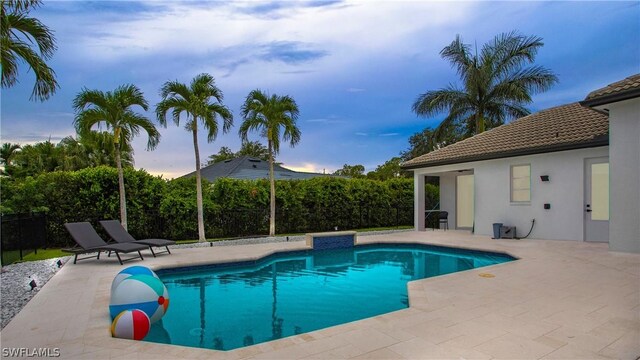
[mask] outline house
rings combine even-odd
[[[405,162],[403,168],[414,171],[415,221],[416,230],[425,230],[425,205],[424,190],[425,176],[437,176],[440,181],[440,209],[449,211],[449,226],[458,229],[473,229],[477,234],[492,235],[494,222],[515,227],[518,238],[527,235],[535,218],[530,238],[544,239],[609,242],[610,249],[616,251],[640,252],[640,73],[590,93],[584,101],[560,106],[541,111]]]
[[[212,182],[221,177],[237,179],[255,180],[258,179],[269,179],[269,163],[260,159],[246,156],[223,161],[201,168],[201,172],[202,178]],[[294,171],[283,167],[274,163],[274,176],[276,180],[295,180],[308,179],[316,177],[321,177],[332,176],[327,174],[300,172]],[[195,176],[195,172],[191,172],[182,177],[188,177]]]

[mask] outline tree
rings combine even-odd
[[[21,149],[21,146],[18,144],[7,143],[3,143],[1,148],[0,149],[0,161],[3,165],[7,166],[11,165],[11,162],[16,153]]]
[[[454,143],[465,138],[465,130],[454,124],[445,125],[437,135],[436,130],[432,128],[426,128],[420,132],[414,133],[409,139],[409,149],[400,153],[402,160],[406,161]]]
[[[294,99],[288,96],[279,96],[274,94],[270,96],[260,90],[257,89],[250,92],[246,98],[241,110],[242,114],[244,120],[239,129],[239,135],[244,142],[248,141],[248,133],[255,130],[267,139],[267,144],[270,174],[270,217],[269,236],[275,236],[275,203],[274,156],[279,153],[281,137],[284,142],[288,141],[293,148],[300,140],[301,133],[296,124],[297,119],[299,115],[299,109]]]
[[[265,161],[268,161],[269,157],[268,149],[263,145],[257,141],[244,141],[239,151],[235,153],[228,147],[224,146],[220,148],[219,153],[208,156],[207,166],[220,162],[233,159],[244,156],[247,156]]]
[[[269,152],[267,148],[258,141],[243,141],[240,151],[236,155],[237,157],[244,156],[248,156],[259,159],[265,161],[269,161]],[[275,153],[274,155],[274,163],[275,161]]]
[[[156,147],[161,136],[153,124],[148,118],[134,112],[131,108],[139,105],[144,111],[148,110],[148,104],[141,90],[134,85],[127,84],[120,86],[113,91],[106,92],[84,88],[74,99],[73,106],[76,112],[74,123],[77,132],[82,136],[90,136],[91,129],[94,125],[101,126],[103,123],[113,136],[114,153],[118,172],[120,203],[120,216],[123,227],[127,229],[126,195],[125,191],[121,152],[123,148],[127,148],[134,137],[144,130],[148,136],[147,149],[151,150]]]
[[[41,0],[1,0],[0,27],[0,40],[1,48],[0,52],[1,68],[1,82],[2,88],[10,88],[18,82],[18,62],[25,62],[33,70],[36,80],[30,99],[35,99],[43,101],[49,98],[59,86],[56,79],[54,70],[46,64],[46,60],[51,59],[57,47],[53,33],[50,29],[37,19],[29,16],[31,10],[40,6]],[[33,49],[35,44],[38,50]]]
[[[531,94],[545,91],[558,81],[557,76],[542,66],[524,66],[534,62],[537,52],[543,45],[542,39],[534,36],[525,37],[514,32],[496,35],[493,41],[484,45],[479,53],[472,53],[471,46],[463,43],[461,38],[458,34],[455,40],[440,52],[443,58],[449,60],[462,80],[462,88],[451,84],[443,89],[428,91],[417,98],[413,105],[413,111],[420,116],[431,116],[447,110],[448,114],[436,130],[436,136],[439,140],[443,129],[453,125],[461,126],[466,130],[465,137],[480,133],[487,129],[501,125],[509,118],[518,118],[531,113],[523,106],[532,102]]]
[[[104,165],[113,167],[117,167],[117,163],[115,155],[115,147],[114,138],[112,134],[106,131],[90,131],[84,134],[78,134],[77,138],[70,136],[63,138],[58,145],[62,150],[64,161],[62,170],[74,171],[89,167],[95,167]],[[133,167],[133,150],[130,143],[122,143],[120,146],[120,160],[123,167]]]
[[[359,164],[355,165],[352,165],[344,164],[342,169],[339,169],[334,172],[333,175],[344,176],[354,178],[362,178],[366,175],[364,175],[365,168],[364,166]]]
[[[184,112],[187,116],[185,129],[192,132],[196,165],[196,197],[198,217],[198,227],[199,241],[206,241],[204,227],[204,223],[201,174],[200,169],[200,158],[198,144],[198,120],[202,121],[202,124],[207,131],[207,139],[209,143],[216,139],[218,132],[218,117],[223,120],[223,132],[227,133],[233,124],[233,117],[231,111],[222,104],[223,98],[222,91],[216,86],[213,76],[206,74],[198,74],[188,86],[177,81],[168,81],[162,86],[160,94],[163,99],[156,107],[156,114],[159,122],[166,127],[167,112],[171,111],[173,120],[176,126],[180,126],[180,115]]]
[[[385,180],[403,177],[409,177],[410,173],[401,169],[400,165],[403,160],[399,157],[394,157],[387,161],[383,164],[378,166],[374,171],[367,173],[367,178],[378,180]]]
[[[22,146],[20,151],[14,155],[11,166],[6,168],[8,175],[16,179],[25,178],[28,176],[35,176],[43,173],[56,171],[61,169],[61,165],[63,161],[62,151],[54,144],[49,140],[46,141]]]
[[[237,156],[229,147],[223,146],[223,148],[222,146],[217,154],[210,155],[208,158],[207,164],[207,166],[220,162],[233,159],[237,157]]]

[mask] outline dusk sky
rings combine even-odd
[[[29,101],[34,79],[25,66],[20,69],[18,86],[1,90],[1,142],[28,143],[50,139],[54,142],[74,134],[72,100],[83,87],[108,91],[128,82],[140,86],[151,106],[147,116],[155,121],[155,105],[160,101],[159,90],[164,81],[175,80],[188,84],[195,75],[205,72],[212,74],[224,95],[224,102],[234,113],[234,128],[211,144],[201,135],[200,150],[202,160],[226,145],[236,152],[239,148],[240,105],[250,91],[257,88],[280,95],[292,95],[300,109],[301,142],[294,148],[282,145],[278,159],[286,167],[305,171],[332,172],[346,164],[362,164],[369,171],[408,148],[408,137],[428,126],[435,126],[445,117],[421,118],[412,113],[411,105],[419,94],[459,82],[455,71],[438,53],[459,34],[466,43],[482,45],[500,33],[513,31],[542,37],[545,44],[535,62],[556,72],[560,82],[546,93],[535,95],[529,109],[533,111],[581,100],[592,90],[640,72],[640,2],[437,2],[415,1],[288,1],[277,2],[177,1],[126,2],[116,1],[45,1],[42,7],[31,13],[55,31],[58,49],[49,63],[55,71],[61,88],[46,102]],[[156,151],[146,152],[146,134],[134,140],[135,166],[171,179],[194,170],[193,142],[189,132],[169,121],[168,128],[160,128],[162,138]]]

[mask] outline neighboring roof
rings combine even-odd
[[[608,85],[600,89],[593,91],[587,95],[584,101],[580,102],[583,106],[589,106],[589,107],[607,104],[625,100],[633,98],[640,97],[640,74],[635,74],[617,82]]]
[[[252,180],[259,179],[269,179],[269,162],[246,156],[220,162],[201,168],[201,176],[209,181],[213,181],[221,177]],[[287,179],[307,179],[322,176],[331,176],[327,174],[297,172],[286,168],[274,163],[274,176],[276,180]],[[188,177],[195,176],[195,171],[183,176]]]
[[[583,107],[578,102],[552,108],[535,113],[445,147],[412,159],[402,164],[403,168],[410,169],[501,158],[574,149],[608,145],[608,116],[598,111]]]

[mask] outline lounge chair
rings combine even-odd
[[[115,253],[121,265],[126,261],[136,259],[137,257],[122,260],[119,254],[126,253],[137,252],[141,260],[144,260],[140,251],[148,248],[144,245],[140,244],[107,244],[98,234],[90,223],[86,222],[79,222],[77,223],[65,223],[64,226],[77,244],[76,247],[65,249],[62,251],[70,252],[75,254],[74,261],[74,265],[79,260],[93,258],[100,259],[100,251],[108,251],[110,256],[111,252]],[[97,252],[97,256],[92,256],[81,258],[77,256],[81,254],[92,253]]]
[[[176,243],[175,241],[163,239],[145,239],[137,240],[127,232],[117,220],[104,220],[99,222],[106,231],[110,237],[118,243],[133,243],[146,245],[150,249],[153,256],[156,257],[156,254],[165,253],[171,254],[168,246]],[[165,247],[166,251],[154,252],[153,247]]]

